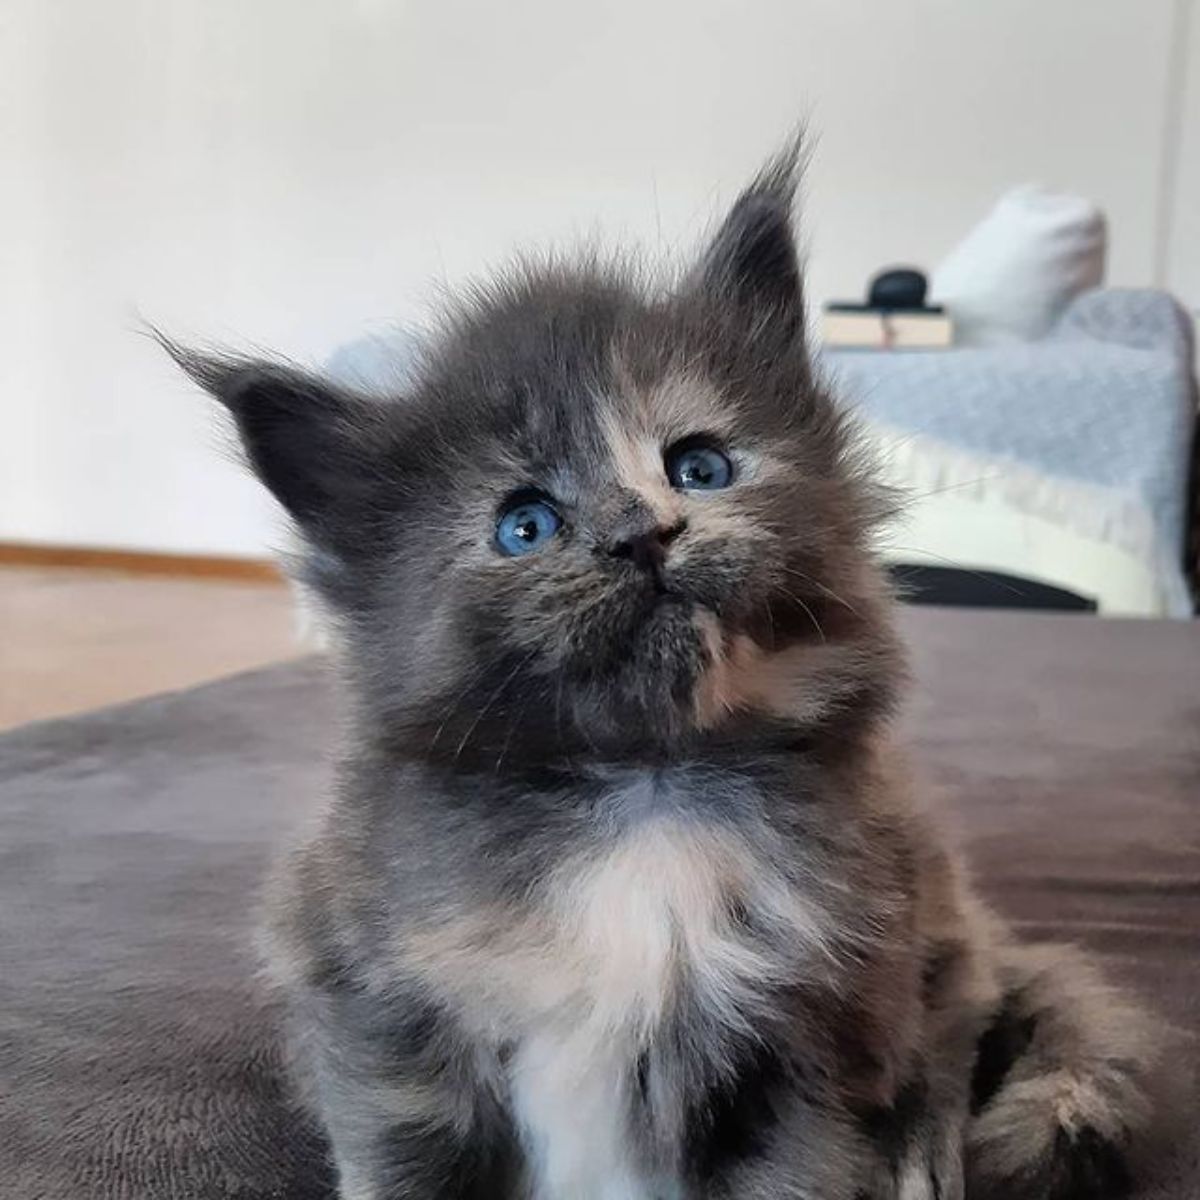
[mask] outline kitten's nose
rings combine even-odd
[[[635,565],[642,569],[657,573],[665,566],[667,548],[686,528],[686,521],[681,520],[672,526],[657,525],[632,531],[621,531],[610,545],[610,554],[614,557],[631,559]]]

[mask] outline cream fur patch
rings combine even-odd
[[[674,525],[686,511],[691,520],[702,519],[710,536],[735,534],[744,528],[745,516],[724,510],[716,493],[692,503],[671,488],[664,469],[663,451],[673,443],[693,435],[710,434],[729,444],[727,448],[735,464],[738,480],[744,483],[761,481],[775,476],[782,468],[775,460],[731,442],[735,430],[728,402],[704,379],[685,374],[672,374],[649,389],[639,389],[618,363],[617,373],[622,394],[600,410],[601,429],[619,482],[643,500],[664,526]]]
[[[701,729],[713,728],[736,711],[756,711],[796,721],[813,721],[842,699],[841,688],[853,686],[855,680],[844,671],[856,652],[851,646],[823,642],[798,644],[770,654],[745,635],[725,636],[714,613],[699,611],[693,620],[708,652],[708,665],[697,683],[694,699],[695,721]]]
[[[518,1046],[507,1070],[514,1110],[535,1167],[537,1200],[647,1200],[662,1193],[665,1180],[644,1180],[630,1152],[629,1099],[638,1055],[653,1037],[676,991],[687,980],[701,1002],[726,1025],[744,1028],[766,986],[795,965],[795,956],[822,954],[827,932],[780,875],[734,834],[688,818],[655,815],[634,823],[601,855],[565,862],[530,909],[521,913],[479,913],[405,943],[400,952],[480,1033]],[[754,914],[756,923],[784,930],[790,961],[779,962],[733,915],[738,906]],[[629,805],[646,805],[661,783],[639,776],[627,786]]]
[[[814,937],[813,924],[791,895],[732,836],[690,821],[657,819],[630,832],[609,854],[592,862],[568,864],[551,888],[552,922],[562,939],[575,946],[576,969],[582,969],[580,1004],[554,1016],[521,1047],[512,1074],[517,1115],[535,1159],[542,1197],[578,1197],[582,1200],[639,1200],[660,1195],[661,1181],[643,1180],[625,1150],[631,1079],[639,1049],[650,1040],[686,970],[709,1006],[729,1024],[739,1024],[748,1002],[775,976],[779,966],[746,939],[731,917],[730,901],[785,916],[800,926],[798,937]]]
[[[618,482],[641,500],[654,515],[659,525],[668,528],[675,525],[683,515],[684,505],[682,497],[670,487],[664,470],[661,443],[644,428],[629,427],[616,412],[605,411],[602,417],[604,437]]]

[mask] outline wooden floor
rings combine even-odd
[[[39,719],[58,716],[190,685],[304,653],[298,640],[290,592],[283,583],[147,576],[92,568],[0,565],[0,729]]]

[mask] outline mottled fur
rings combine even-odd
[[[799,268],[790,223],[795,159],[783,155],[742,195],[694,272],[656,291],[612,265],[532,265],[475,292],[432,343],[407,394],[384,400],[346,393],[288,367],[172,351],[234,414],[252,466],[292,514],[305,540],[304,574],[336,622],[350,721],[338,789],[320,827],[282,877],[274,907],[275,969],[290,1001],[300,1070],[332,1138],[343,1194],[351,1200],[406,1198],[922,1200],[1113,1197],[1125,1183],[1124,1147],[1149,1120],[1143,1077],[1154,1053],[1144,1020],[1070,952],[1019,949],[977,901],[910,790],[889,740],[888,720],[903,674],[887,593],[868,541],[888,504],[806,354]],[[564,532],[540,553],[507,559],[492,542],[504,497],[531,486],[555,498]],[[665,447],[698,434],[726,448],[737,470],[733,487],[704,495],[672,490],[662,466]],[[628,548],[661,541],[665,568],[650,572]]]

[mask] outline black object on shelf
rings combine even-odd
[[[823,343],[831,348],[851,350],[945,350],[953,345],[953,322],[942,306],[927,304],[928,284],[925,274],[913,267],[890,267],[877,273],[870,281],[865,302],[831,302],[824,305],[821,330]]]
[[[928,285],[925,275],[918,270],[911,268],[892,268],[879,273],[871,281],[868,292],[868,303],[871,307],[885,309],[920,309],[925,307]]]
[[[870,280],[866,302],[832,302],[825,305],[827,312],[923,313],[930,314],[940,314],[945,312],[943,305],[927,305],[928,281],[923,272],[911,267],[893,267],[879,272]]]
[[[1061,588],[997,571],[979,571],[911,563],[896,563],[888,569],[904,602],[919,605],[1033,609],[1095,613],[1099,609],[1096,601]]]

